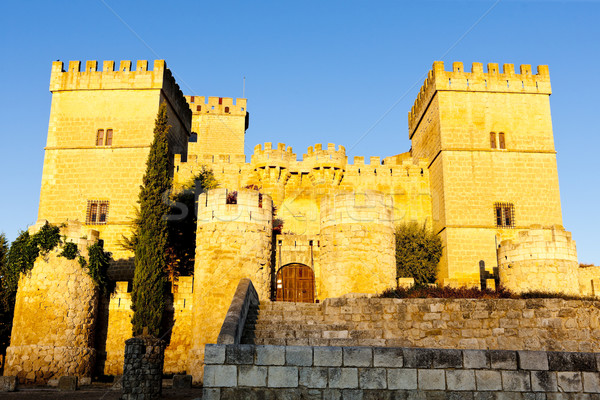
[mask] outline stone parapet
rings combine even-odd
[[[539,395],[566,393],[588,396],[600,393],[600,378],[598,366],[599,353],[565,353],[518,351],[459,350],[439,349],[360,347],[266,346],[241,345],[206,345],[205,374],[203,400],[247,398],[251,396],[299,399],[306,398],[402,398],[493,398],[496,394],[513,398],[535,398]]]

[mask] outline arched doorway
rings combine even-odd
[[[278,271],[276,279],[277,284],[276,301],[302,302],[313,303],[315,290],[314,275],[312,269],[304,264],[292,263],[283,267]]]

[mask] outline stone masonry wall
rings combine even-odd
[[[600,266],[592,266],[588,267],[582,267],[578,268],[580,294],[584,296],[593,296],[600,297]]]
[[[257,344],[343,346],[373,346],[471,349],[574,351],[590,352],[600,350],[600,301],[568,301],[560,299],[535,299],[523,300],[501,299],[389,299],[367,298],[338,298],[328,299],[317,305],[310,305],[317,308],[316,315],[312,320],[302,315],[293,303],[261,302],[259,320],[265,317],[272,325],[271,332],[262,332],[261,336],[272,338]]]
[[[599,373],[600,353],[566,353],[519,351],[419,349],[402,348],[338,347],[224,345],[207,345],[203,400],[260,398],[313,399],[464,399],[589,399],[600,394],[600,377]]]
[[[192,295],[193,277],[180,277],[172,289],[173,301],[172,305],[168,306],[168,311],[172,312],[173,318],[173,328],[165,337],[166,343],[164,358],[164,373],[179,373],[186,371],[188,353],[191,345]],[[104,346],[105,350],[105,359],[99,366],[103,375],[123,375],[125,341],[132,337],[132,330],[131,319],[133,315],[131,308],[131,294],[128,290],[128,282],[117,282],[115,291],[111,296],[109,305],[106,338]]]
[[[59,256],[63,246],[58,246],[46,256],[39,256],[30,272],[21,276],[18,286],[10,345],[7,349],[5,375],[18,376],[19,381],[29,383],[46,383],[49,379],[67,375],[91,378],[95,360],[94,338],[98,301],[98,291],[93,280],[80,265],[77,259],[71,260]],[[87,230],[79,224],[71,223],[61,229],[61,234],[66,236],[67,241],[76,243],[81,254],[87,258],[87,246],[98,241],[98,231]],[[46,222],[42,220],[29,229],[31,234],[37,232]]]

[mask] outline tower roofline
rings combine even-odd
[[[547,65],[538,65],[536,74],[532,74],[531,65],[520,65],[520,73],[516,75],[513,64],[503,64],[501,73],[498,63],[487,63],[487,72],[483,72],[483,63],[472,63],[471,72],[465,72],[462,62],[454,62],[452,71],[445,71],[443,61],[435,61],[423,84],[413,106],[408,114],[409,138],[413,136],[414,132],[428,105],[437,91],[493,92],[508,93],[551,94],[549,71]]]

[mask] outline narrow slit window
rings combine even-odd
[[[225,109],[225,113],[229,113],[230,112],[230,108],[226,106]]]
[[[97,131],[96,142],[96,146],[101,146],[103,145],[104,135],[104,130],[102,129],[98,129]]]
[[[501,131],[498,135],[499,141],[499,148],[501,149],[505,149],[505,134],[502,132]]]
[[[202,108],[199,104],[196,109],[198,110],[196,111],[201,111],[202,109]]]
[[[495,132],[490,132],[490,146],[492,149],[496,149],[496,136]]]
[[[112,144],[113,134],[113,130],[111,129],[107,129],[106,132],[106,136],[105,145],[107,146],[111,146]]]

